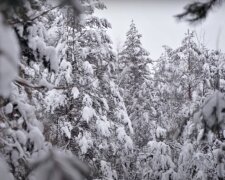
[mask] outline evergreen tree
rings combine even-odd
[[[148,65],[152,62],[149,58],[149,53],[143,48],[140,40],[141,36],[138,31],[133,21],[132,20],[129,31],[127,33],[127,37],[122,50],[119,55],[118,66],[119,75],[118,76],[119,82],[128,112],[128,113],[133,125],[135,133],[135,144],[141,147],[147,144],[151,137],[151,133],[149,127],[150,129],[153,120],[151,116],[154,111],[154,109],[151,104],[151,100],[153,99],[151,92],[151,87],[152,89],[149,69]]]
[[[193,33],[188,32],[183,40],[181,47],[174,50],[168,47],[165,47],[165,53],[161,57],[156,67],[155,80],[155,85],[158,86],[158,91],[157,93],[160,100],[160,104],[157,110],[160,111],[161,116],[160,118],[165,125],[161,125],[171,130],[171,128],[177,129],[179,127],[183,127],[192,116],[197,109],[199,107],[203,97],[204,73],[203,69],[206,59],[202,52],[201,48],[199,48],[192,38],[194,38]],[[174,135],[174,131],[172,134]]]
[[[32,98],[32,88],[36,89],[46,87],[51,87],[45,82],[38,82],[35,76],[40,67],[48,68],[50,73],[58,70],[57,52],[55,47],[47,42],[48,36],[45,25],[47,24],[46,19],[42,16],[50,10],[45,12],[46,8],[53,8],[51,4],[44,2],[39,2],[32,1],[2,1],[1,4],[0,24],[1,38],[0,46],[1,56],[0,58],[1,68],[0,72],[1,76],[0,84],[1,132],[1,146],[0,151],[8,165],[1,161],[1,175],[0,179],[44,179],[55,178],[57,173],[59,179],[69,179],[87,177],[89,172],[85,170],[86,168],[70,155],[66,155],[62,152],[50,152],[52,148],[50,143],[46,142],[43,133],[44,127],[41,121],[37,119],[35,109]],[[46,168],[42,169],[44,163],[48,164]],[[66,166],[72,170],[64,169],[63,166]],[[33,79],[32,83],[26,80]],[[37,159],[42,159],[39,163]],[[57,166],[57,169],[52,169]]]
[[[99,1],[83,1],[82,5],[84,10],[85,15],[81,23],[75,24],[68,22],[66,32],[67,36],[67,59],[68,67],[65,71],[72,80],[68,82],[62,75],[63,70],[62,61],[59,67],[59,72],[55,77],[56,80],[52,81],[62,87],[66,85],[70,89],[53,89],[46,94],[46,100],[47,112],[52,112],[52,116],[56,118],[55,124],[51,125],[50,129],[57,132],[60,136],[53,137],[52,141],[55,141],[57,146],[69,149],[83,160],[89,164],[92,169],[93,177],[107,179],[126,179],[125,173],[127,160],[126,155],[132,152],[133,147],[133,143],[129,135],[133,133],[132,126],[122,97],[121,97],[118,86],[115,82],[114,73],[115,75],[115,55],[112,50],[111,40],[106,33],[106,30],[111,27],[109,22],[105,19],[97,17],[93,15],[95,9],[104,9],[106,6]],[[55,126],[59,124],[59,129]]]

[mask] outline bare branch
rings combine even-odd
[[[40,89],[47,88],[45,86],[41,85],[34,85],[29,82],[26,80],[20,77],[17,77],[15,81],[16,83],[22,86],[23,86],[35,89]]]

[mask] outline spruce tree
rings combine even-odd
[[[119,63],[118,67],[118,79],[122,92],[128,112],[130,118],[134,127],[136,144],[140,147],[146,145],[147,143],[152,137],[151,133],[149,129],[151,125],[153,118],[151,119],[152,114],[154,110],[150,104],[153,98],[151,93],[152,83],[150,77],[149,67],[148,66],[151,62],[149,57],[149,53],[142,47],[141,40],[141,34],[139,34],[134,21],[132,21],[129,30],[126,35],[126,40],[123,46],[123,48],[118,57],[119,58],[118,63]],[[142,129],[142,131],[139,130]]]
[[[88,164],[92,168],[93,177],[107,179],[127,179],[125,174],[127,161],[126,155],[132,152],[133,148],[133,142],[130,136],[133,132],[132,126],[122,97],[120,94],[118,86],[115,81],[115,55],[112,50],[112,43],[109,37],[106,33],[107,29],[111,27],[110,23],[105,19],[94,16],[95,9],[104,9],[105,5],[99,1],[84,1],[82,4],[85,15],[81,23],[76,24],[76,26],[72,23],[68,22],[68,29],[66,30],[67,38],[67,58],[66,60],[71,68],[67,69],[66,71],[72,79],[72,81],[65,81],[60,71],[62,63],[59,67],[59,74],[56,74],[54,82],[58,82],[60,87],[68,86],[68,89],[51,90],[56,91],[46,95],[46,99],[59,99],[61,93],[63,98],[57,106],[57,103],[51,114],[56,118],[55,125],[51,124],[51,129],[56,130],[59,135],[56,140],[52,139],[52,141],[60,141],[57,146],[62,146],[70,150]],[[49,112],[54,106],[54,101],[46,103],[47,107],[50,107]],[[59,125],[61,130],[57,130],[56,125]],[[55,94],[57,92],[60,94]]]
[[[0,47],[1,55],[0,59],[1,65],[0,73],[1,75],[0,86],[1,130],[1,145],[0,152],[4,159],[1,163],[1,175],[0,179],[47,179],[51,178],[55,179],[57,173],[59,179],[64,179],[70,177],[69,179],[78,178],[88,175],[88,171],[86,171],[83,165],[68,152],[67,156],[64,152],[53,151],[50,143],[45,140],[44,134],[45,126],[43,126],[43,118],[38,118],[36,108],[34,103],[34,99],[33,93],[36,94],[35,90],[45,88],[49,89],[49,85],[46,81],[39,82],[35,75],[39,74],[41,69],[47,68],[46,74],[58,71],[57,51],[54,45],[48,42],[48,34],[46,29],[48,21],[43,17],[45,13],[49,12],[46,8],[54,9],[52,4],[30,0],[31,1],[17,1],[13,2],[3,1],[1,3],[0,25],[1,37]],[[69,171],[64,169],[63,166],[66,166],[72,169]],[[44,169],[42,165],[47,165]],[[58,169],[53,169],[56,165]],[[7,165],[3,162],[6,161]]]

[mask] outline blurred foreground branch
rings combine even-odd
[[[191,23],[193,23],[197,22],[201,20],[204,20],[212,9],[216,6],[220,5],[223,1],[224,0],[208,0],[208,2],[195,2],[191,3],[184,7],[184,12],[175,16],[178,20],[183,20],[187,21]]]

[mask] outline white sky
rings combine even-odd
[[[98,16],[107,18],[110,23],[111,23],[112,27],[108,32],[112,39],[114,43],[114,48],[121,47],[124,41],[132,19],[133,19],[139,31],[143,35],[142,40],[144,48],[148,50],[152,59],[157,59],[163,51],[162,45],[167,45],[173,48],[175,48],[179,46],[182,40],[187,29],[194,30],[196,31],[199,41],[204,42],[207,47],[214,49],[218,48],[225,52],[225,5],[217,8],[211,12],[205,21],[198,25],[192,26],[185,22],[179,22],[179,24],[173,16],[183,11],[183,7],[188,3],[190,3],[190,0],[104,0],[107,7],[106,10],[95,12]],[[217,41],[219,36],[220,41]]]

